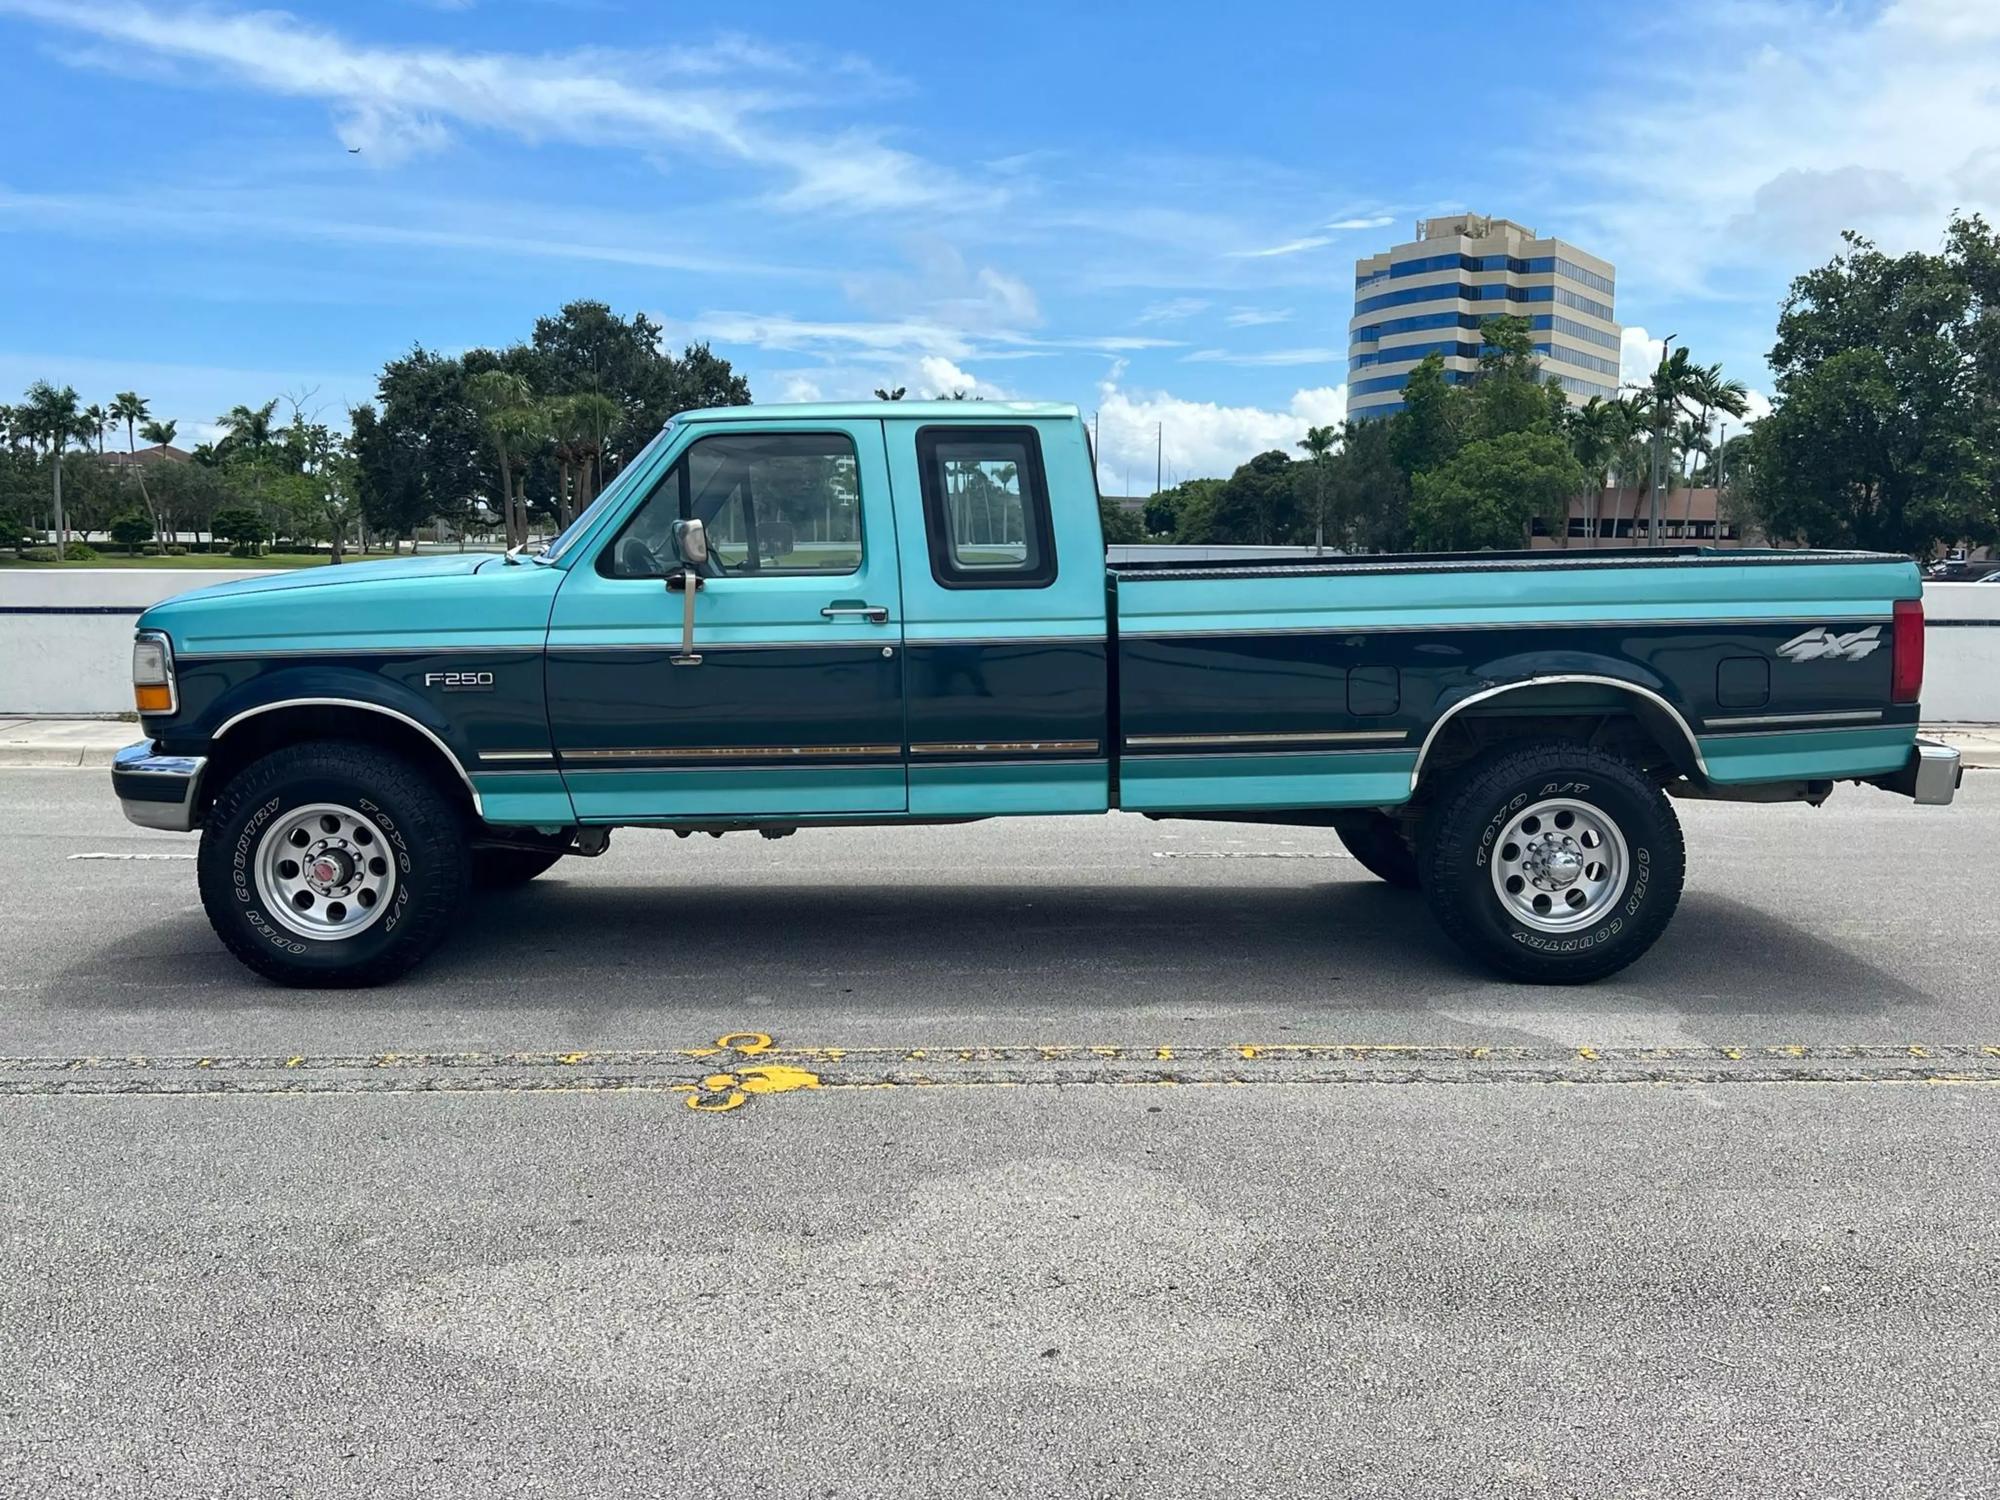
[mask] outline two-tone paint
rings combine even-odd
[[[1073,409],[1003,402],[713,410],[682,417],[629,466],[548,557],[428,557],[222,584],[154,606],[138,622],[173,644],[177,710],[144,720],[158,756],[199,763],[264,716],[307,707],[374,716],[436,749],[489,825],[782,824],[1136,810],[1150,813],[1397,806],[1419,791],[1432,747],[1460,716],[1622,712],[1637,716],[1689,780],[1710,786],[1882,776],[1911,762],[1917,705],[1892,702],[1889,634],[1897,602],[1921,597],[1908,560],[1855,554],[1697,551],[1105,567],[1085,431]],[[862,559],[853,574],[746,574],[708,579],[696,599],[698,664],[678,664],[683,595],[597,565],[626,521],[695,441],[748,425],[760,432],[842,434],[857,454]],[[937,426],[1025,428],[1036,436],[1051,497],[1053,577],[1035,587],[946,587],[930,566],[917,434]],[[1786,646],[1813,631],[1862,642],[1874,628],[1884,645],[1829,654]]]

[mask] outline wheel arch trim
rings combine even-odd
[[[459,757],[438,733],[407,713],[358,697],[309,696],[279,699],[242,710],[225,720],[209,737],[211,743],[219,743],[237,725],[264,714],[288,708],[319,707],[337,707],[363,710],[391,718],[416,731],[438,750],[452,767],[471,799],[475,813],[483,819],[485,815],[480,793]]]
[[[1658,691],[1625,678],[1593,673],[1543,674],[1486,687],[1458,699],[1437,718],[1425,735],[1411,771],[1411,796],[1417,790],[1427,758],[1444,729],[1462,710],[1516,692],[1547,686],[1584,685],[1608,687],[1636,696],[1661,713],[1679,729],[1694,766],[1706,781],[1710,773],[1695,733],[1682,712]]]

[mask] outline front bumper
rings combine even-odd
[[[178,832],[192,831],[201,781],[206,765],[206,757],[158,755],[151,741],[141,741],[116,752],[111,768],[113,788],[129,821],[141,827]]]
[[[1869,778],[1872,784],[1911,798],[1920,805],[1946,805],[1951,803],[1962,778],[1960,752],[1954,747],[1919,737],[1912,748],[1909,759],[1901,770],[1884,776]]]

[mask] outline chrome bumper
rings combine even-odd
[[[111,769],[113,787],[128,821],[145,828],[180,832],[191,831],[206,757],[157,755],[151,741],[142,741],[116,752]]]
[[[1913,799],[1919,805],[1949,805],[1953,800],[1962,776],[1959,751],[1954,747],[1919,737],[1914,744],[1908,761],[1901,770],[1884,776],[1868,778],[1873,784]]]

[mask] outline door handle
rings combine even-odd
[[[886,606],[859,604],[830,604],[820,611],[823,618],[830,620],[852,617],[860,617],[874,624],[887,624],[890,612]]]

